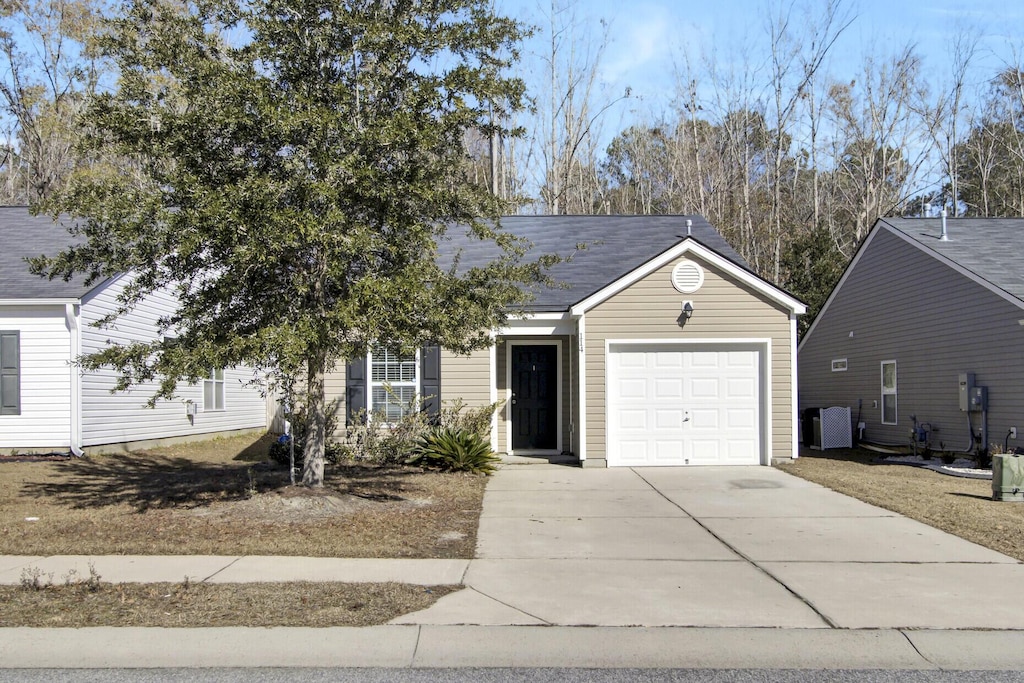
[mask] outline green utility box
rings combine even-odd
[[[1013,454],[998,454],[992,456],[992,467],[993,477],[992,481],[993,499],[999,501],[1013,501],[1024,502],[1024,456]]]

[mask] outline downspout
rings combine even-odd
[[[579,414],[576,423],[578,427],[580,436],[577,456],[582,466],[586,462],[587,456],[586,392],[587,388],[587,374],[585,336],[585,313],[581,312],[577,318],[577,370],[579,399],[577,409]]]
[[[82,443],[81,404],[82,399],[81,390],[81,376],[78,366],[78,358],[81,354],[81,331],[79,323],[77,305],[68,302],[65,306],[66,325],[69,332],[70,342],[69,366],[70,378],[70,425],[69,444],[72,454],[78,457],[83,456]]]
[[[574,357],[576,354],[570,352],[569,357],[569,390],[569,442],[567,452],[574,455],[574,438],[575,424],[574,401],[573,397],[576,390],[574,369],[575,361]],[[576,336],[569,336],[570,347],[574,347],[578,344]]]

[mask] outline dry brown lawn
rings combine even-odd
[[[923,468],[892,464],[872,464],[877,454],[864,451],[840,449],[823,452],[809,451],[793,462],[781,465],[782,470],[871,504],[888,509],[1018,559],[1024,561],[1024,503],[992,501],[991,480],[970,479],[945,475]]]
[[[342,626],[367,626],[383,624],[398,616],[426,608],[444,595],[460,589],[456,586],[418,586],[390,583],[356,584],[296,582],[281,584],[131,584],[55,585],[36,590],[20,586],[0,586],[0,627],[65,627],[126,626],[149,627],[293,626],[315,627]]]
[[[471,558],[474,551],[485,476],[427,472],[415,468],[356,465],[329,467],[322,491],[288,486],[287,469],[267,462],[268,439],[251,436],[209,441],[147,451],[55,461],[32,461],[26,458],[0,458],[0,554],[41,555],[68,554],[151,554],[296,555],[332,557],[409,558]]]

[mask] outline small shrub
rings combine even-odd
[[[404,407],[402,417],[390,421],[382,411],[375,411],[368,419],[365,411],[358,415],[354,422],[346,427],[342,450],[351,459],[380,464],[397,464],[406,463],[417,453],[423,438],[438,429],[476,434],[486,443],[489,439],[492,416],[503,402],[467,409],[461,398],[443,403],[438,415],[431,416],[419,409],[419,400],[415,399]]]
[[[449,428],[436,428],[421,437],[412,456],[407,460],[407,464],[448,471],[457,471],[487,474],[493,473],[501,459],[491,450],[490,444],[480,434],[466,430],[457,430]]]
[[[40,591],[45,590],[53,585],[53,573],[44,573],[39,567],[29,567],[22,570],[20,578],[20,585],[23,590]]]
[[[493,403],[475,408],[466,408],[464,402],[460,397],[448,403],[442,402],[439,421],[439,426],[459,431],[467,431],[475,433],[486,438],[490,435],[492,418],[495,413],[503,404],[504,399]]]

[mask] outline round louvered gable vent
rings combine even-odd
[[[683,293],[691,293],[695,292],[702,286],[704,279],[704,272],[700,265],[691,261],[683,261],[676,265],[672,272],[672,285],[679,291]]]

